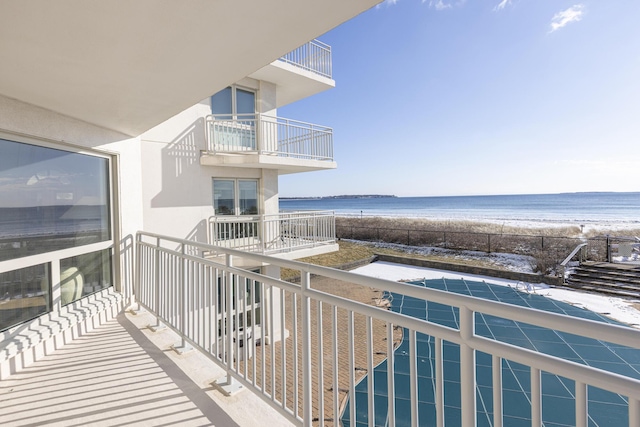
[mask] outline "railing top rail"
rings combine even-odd
[[[223,122],[241,121],[262,120],[270,120],[279,123],[295,127],[308,128],[312,128],[316,131],[321,132],[332,132],[333,128],[326,126],[292,119],[260,113],[245,113],[241,114],[213,114],[206,116],[206,121],[210,122],[214,122],[218,121]]]
[[[209,217],[209,222],[253,222],[260,221],[263,217],[263,215],[213,215]]]
[[[146,237],[157,241],[166,240],[176,244],[190,246],[213,253],[230,255],[267,264],[275,264],[280,266],[356,284],[452,306],[465,307],[471,310],[564,332],[631,347],[640,348],[640,331],[626,326],[621,326],[568,316],[484,299],[401,283],[383,279],[371,277],[320,266],[231,249],[213,246],[187,240],[145,232],[138,232],[136,238],[139,243]]]
[[[575,249],[563,260],[560,264],[561,267],[565,267],[570,261],[582,248],[587,246],[589,244],[587,243],[582,243],[578,245],[577,245]]]
[[[282,211],[277,214],[247,215],[211,215],[208,219],[209,222],[251,222],[265,220],[287,219],[293,217],[309,217],[311,218],[319,216],[335,216],[334,211],[324,210],[320,210],[318,211]]]
[[[317,45],[330,51],[331,51],[331,46],[317,39],[313,39],[308,43]]]

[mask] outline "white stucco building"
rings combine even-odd
[[[312,39],[375,4],[377,0],[360,0],[346,3],[298,1],[270,2],[202,1],[184,3],[168,1],[112,2],[11,2],[0,5],[0,51],[4,65],[0,77],[0,378],[4,378],[36,359],[55,336],[114,307],[118,310],[130,301],[134,283],[134,241],[137,231],[165,234],[182,239],[292,259],[337,249],[332,214],[280,214],[278,202],[278,175],[337,167],[332,154],[332,129],[278,117],[277,108],[332,87],[330,47]],[[244,267],[278,278],[280,268],[245,260]],[[96,300],[102,301],[102,309],[88,308]]]

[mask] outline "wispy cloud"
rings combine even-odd
[[[501,1],[499,4],[494,7],[494,11],[498,11],[503,9],[505,8],[512,3],[512,0],[501,0]]]
[[[422,0],[422,3],[428,3],[429,7],[439,11],[450,9],[454,7],[458,7],[463,6],[466,2],[466,0],[460,0],[454,1],[450,0],[444,1],[446,0]]]
[[[376,7],[378,9],[382,7],[383,5],[388,7],[397,4],[399,0],[385,0],[382,2],[377,4]]]
[[[452,4],[448,3],[444,3],[444,1],[442,0],[430,0],[429,3],[429,7],[434,8],[437,10],[443,10],[452,8]]]
[[[553,17],[551,22],[551,26],[550,33],[560,29],[573,22],[577,22],[581,20],[584,14],[585,7],[581,4],[577,4],[563,11],[556,13]]]

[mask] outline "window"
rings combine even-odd
[[[217,179],[213,178],[213,202],[216,215],[258,215],[258,180]]]
[[[216,116],[222,116],[222,118],[237,118],[238,116],[255,115],[255,111],[256,97],[255,92],[233,86],[224,89],[211,97],[211,102],[212,114]]]
[[[226,240],[243,239],[237,243],[246,248],[259,243],[256,239],[259,234],[258,219],[249,217],[258,214],[258,180],[213,179],[213,201],[215,213],[218,217],[215,226],[214,242]],[[232,216],[237,217],[225,219],[224,216]],[[240,216],[246,216],[239,220]]]
[[[111,252],[112,244],[110,186],[110,162],[108,158],[0,139],[0,261],[3,265],[0,271],[0,331],[52,310],[51,278],[51,262],[59,262],[60,304],[66,304],[111,285]],[[80,254],[75,250],[65,258],[65,250],[104,242],[99,251]],[[46,254],[29,265],[20,262],[20,268],[12,267],[11,261],[30,256]]]
[[[211,97],[211,108],[214,119],[213,134],[214,146],[217,151],[252,151],[257,149],[256,140],[256,94],[252,91],[232,86],[224,89]]]

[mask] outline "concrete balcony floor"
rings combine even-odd
[[[153,332],[147,326],[155,323],[155,318],[145,312],[134,314],[127,312],[71,342],[0,383],[0,399],[3,409],[0,413],[0,426],[28,426],[43,425],[140,426],[159,425],[201,426],[214,425],[219,426],[292,425],[248,389],[230,397],[224,397],[212,384],[216,379],[225,377],[225,372],[197,351],[179,354],[170,347],[181,344],[179,338],[169,329]]]

